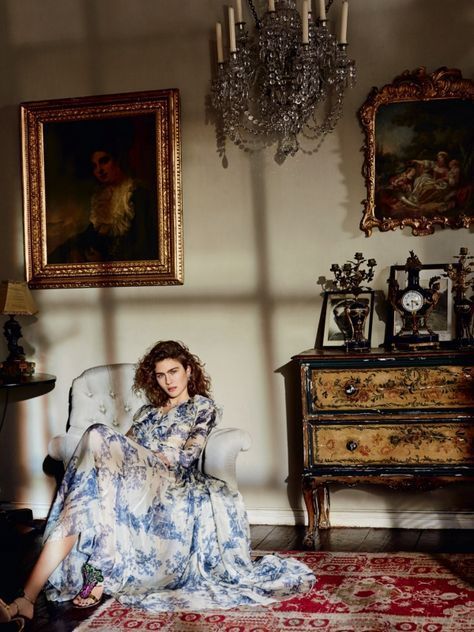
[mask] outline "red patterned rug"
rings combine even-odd
[[[318,580],[310,593],[265,607],[199,612],[150,614],[122,606],[111,599],[78,627],[76,631],[119,632],[132,630],[178,632],[328,632],[474,632],[474,555],[466,554],[370,553],[278,552],[300,558],[313,569]]]

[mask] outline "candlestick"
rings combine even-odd
[[[344,0],[342,4],[341,19],[340,33],[339,42],[341,44],[347,44],[347,34],[348,12],[348,1]]]
[[[228,11],[229,21],[229,48],[231,53],[236,52],[236,43],[235,26],[234,11],[233,7],[229,7]]]
[[[242,16],[242,7],[241,0],[236,0],[236,19],[237,23],[241,23],[243,21]]]
[[[308,44],[309,40],[309,24],[308,26],[309,0],[303,0],[302,11],[302,44]]]
[[[326,20],[326,13],[325,0],[319,0],[319,18],[322,20]]]
[[[218,63],[223,63],[224,59],[223,51],[222,32],[222,26],[220,22],[216,23],[216,37],[217,55],[217,59]]]
[[[275,0],[268,0],[268,11],[271,12],[275,12]]]

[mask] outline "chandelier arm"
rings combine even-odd
[[[249,7],[251,13],[252,13],[255,23],[257,29],[260,29],[261,23],[254,5],[252,0],[247,0],[247,3]],[[331,3],[334,0],[330,0]]]
[[[306,138],[314,140],[322,136],[324,136],[333,131],[342,114],[342,102],[338,101],[332,104],[330,109],[324,117],[323,115],[318,123],[316,110],[314,111],[303,127],[301,132]],[[311,123],[310,119],[312,120],[314,124]]]

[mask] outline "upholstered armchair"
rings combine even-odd
[[[67,465],[84,431],[93,423],[103,423],[118,431],[126,433],[132,423],[134,413],[147,401],[132,391],[135,365],[129,363],[98,366],[86,370],[73,381],[70,392],[70,406],[66,432],[51,439],[48,448],[49,456]],[[245,431],[234,428],[222,428],[218,426],[211,431],[199,465],[206,474],[224,480],[230,487],[237,488],[236,473],[236,460],[239,452],[249,450],[251,442],[250,435]]]

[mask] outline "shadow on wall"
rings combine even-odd
[[[55,478],[57,483],[61,474],[56,467],[52,467],[50,460],[46,458],[48,442],[53,434],[48,399],[40,399],[35,410],[35,419],[26,418],[23,402],[33,398],[39,398],[53,390],[54,386],[21,387],[8,393],[3,388],[0,393],[0,415],[5,411],[3,429],[0,436],[0,488],[3,498],[20,503],[28,502],[28,488],[32,485],[35,466],[34,462],[40,453],[44,473]],[[115,325],[115,315],[120,308],[121,301],[111,292],[106,289],[101,289],[95,308],[102,318],[103,364],[107,364],[117,362],[117,333]],[[47,357],[53,342],[46,336],[42,334],[41,325],[37,324],[36,339],[41,340],[41,356]],[[27,359],[35,361],[35,350],[28,342],[24,346]],[[84,358],[77,359],[65,358],[65,365],[69,368],[74,361],[80,366]],[[30,419],[35,423],[34,436],[29,436],[28,425]],[[58,380],[61,379],[61,366],[50,369],[56,372]],[[68,411],[66,406],[63,412],[65,432]],[[77,306],[72,300],[70,308],[71,314]],[[62,305],[62,309],[68,309],[66,300]],[[24,335],[28,336],[28,329],[23,327]],[[70,332],[79,325],[77,321]],[[55,339],[54,344],[61,342]],[[3,457],[10,454],[9,458]]]
[[[30,483],[30,467],[29,446],[35,446],[35,437],[29,437],[25,432],[24,415],[22,415],[22,403],[31,399],[44,396],[54,389],[54,383],[47,384],[38,384],[34,386],[22,385],[1,385],[0,390],[0,443],[2,454],[0,462],[0,483],[1,499],[6,500],[7,489],[12,486],[10,482],[12,477],[16,487],[22,489]],[[9,497],[9,501],[18,499]]]
[[[436,538],[439,538],[439,531],[447,528],[442,522],[447,506],[449,506],[449,515],[445,516],[446,522],[449,522],[449,530],[446,530],[446,538],[452,540],[451,529],[465,529],[467,525],[462,519],[462,514],[469,511],[469,503],[459,507],[459,498],[472,498],[472,486],[469,482],[463,481],[447,484],[444,488],[434,481],[426,481],[426,485],[406,483],[397,488],[391,487],[386,483],[360,484],[353,488],[335,482],[329,485],[330,495],[335,499],[337,495],[342,493],[346,495],[349,490],[355,493],[369,494],[376,500],[370,505],[379,507],[378,513],[383,510],[385,516],[390,518],[388,527],[395,530],[414,529],[432,530],[437,532]],[[421,495],[429,496],[422,508],[413,509],[420,506],[415,499]],[[456,500],[451,502],[443,501],[442,496],[448,494],[456,495]],[[400,537],[402,541],[404,536],[402,531]],[[346,510],[351,511],[352,506]]]
[[[298,373],[298,366],[296,362],[291,361],[279,368],[276,372],[281,374],[284,379],[287,428],[288,466],[287,493],[289,504],[293,511],[295,524],[301,523],[301,513],[299,509],[302,497],[303,449],[302,414],[300,386],[300,379]]]
[[[21,238],[15,242],[12,236],[22,234],[22,208],[21,191],[17,185],[19,178],[19,170],[21,163],[18,124],[18,108],[16,96],[18,92],[18,74],[15,61],[16,57],[11,55],[11,46],[8,15],[8,3],[0,3],[0,61],[0,67],[2,71],[2,83],[1,92],[9,97],[1,99],[3,103],[9,103],[0,108],[0,128],[2,132],[2,157],[0,173],[0,184],[2,211],[2,224],[1,233],[4,241],[5,236],[9,236],[8,247],[3,243],[0,249],[0,261],[1,279],[24,280],[22,253],[18,252],[16,246],[21,244]]]

